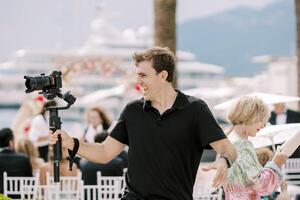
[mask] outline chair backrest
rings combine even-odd
[[[288,184],[296,185],[300,185],[300,158],[289,158],[286,162],[282,169],[283,173],[283,176],[285,180]]]
[[[99,193],[100,197],[97,199],[108,200],[113,200],[120,199],[124,191],[125,187],[125,177],[123,176],[101,176],[101,172],[99,170],[97,173],[97,184],[99,188]]]
[[[87,200],[96,200],[100,199],[99,195],[100,187],[97,185],[84,185],[83,188],[83,194],[82,199]]]
[[[61,176],[60,178],[60,182],[56,183],[55,181],[54,183],[54,177],[49,175],[49,173],[47,173],[46,178],[46,182],[48,186],[50,185],[58,187],[57,193],[58,197],[58,199],[62,200],[69,200],[67,199],[77,200],[81,199],[82,192],[83,188],[83,182],[81,179],[81,173],[78,174],[78,176]]]
[[[35,186],[39,184],[38,180],[39,180],[38,176],[32,177],[18,177],[8,176],[6,172],[4,172],[3,175],[3,187],[4,195],[13,197],[15,199],[20,199],[21,197],[21,187],[26,186]]]
[[[214,189],[210,186],[212,185],[205,185],[199,184],[194,186],[193,199],[196,200],[221,200],[222,198],[222,194],[223,192],[221,188],[217,189]]]
[[[21,186],[21,198],[22,200],[24,199],[41,200],[39,199],[48,200],[59,199],[58,193],[59,189],[58,186],[54,185],[31,185]]]

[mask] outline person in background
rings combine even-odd
[[[82,172],[82,179],[84,180],[84,184],[89,185],[96,185],[97,183],[97,177],[96,175],[99,170],[101,172],[101,176],[122,176],[123,174],[123,170],[125,166],[125,161],[121,158],[117,156],[117,157],[113,159],[109,162],[106,164],[102,164],[96,163],[83,159],[80,160],[80,168]],[[104,131],[104,132],[100,133],[95,136],[95,142],[97,143],[103,143],[108,136],[108,133]]]
[[[265,147],[261,147],[261,148],[256,149],[256,153],[258,158],[259,163],[263,166],[265,166],[265,164],[271,160],[272,160],[272,159],[274,155],[273,150],[272,152],[269,148]]]
[[[76,164],[72,166],[72,171],[69,170],[69,162],[68,158],[69,156],[68,152],[66,148],[62,148],[62,159],[60,163],[60,176],[77,176],[80,172],[80,171]],[[49,146],[48,162],[45,163],[41,166],[40,171],[40,184],[43,185],[47,184],[46,181],[47,173],[51,176],[53,176],[53,147],[51,146]]]
[[[48,151],[49,141],[48,137],[49,129],[49,125],[47,121],[46,110],[46,108],[54,106],[56,106],[56,102],[54,101],[47,101],[49,102],[44,102],[42,107],[39,113],[32,119],[29,132],[29,139],[38,147],[39,157],[41,157],[46,162],[48,158]]]
[[[279,103],[272,105],[274,106],[274,110],[271,113],[271,115],[269,121],[272,125],[286,124],[289,123],[299,123],[300,121],[300,112],[295,111],[293,110],[287,109],[284,103]]]
[[[236,146],[238,153],[238,157],[236,161],[229,170],[226,184],[224,184],[225,198],[227,200],[260,200],[262,196],[267,196],[276,190],[282,177],[281,167],[285,162],[287,160],[288,156],[278,151],[274,156],[272,160],[268,162],[263,166],[260,164],[253,145],[248,139],[248,137],[254,137],[258,131],[264,127],[268,120],[270,113],[267,105],[258,97],[247,96],[243,96],[235,102],[235,103],[228,112],[228,119],[233,124],[233,128],[230,134],[234,134],[237,138],[234,144]]]
[[[31,122],[34,116],[36,116],[41,110],[43,106],[44,102],[45,99],[41,96],[37,96],[36,98],[32,99],[27,99],[23,101],[19,109],[10,126],[15,136],[23,135],[27,135],[29,134]]]
[[[33,143],[32,141],[27,138],[23,136],[23,137],[18,138],[16,141],[16,152],[18,153],[22,153],[28,156],[31,166],[32,166],[33,174],[35,175],[40,172],[39,171],[44,162],[45,161],[41,158],[39,158],[39,154],[37,148]]]
[[[32,168],[30,164],[30,162],[27,156],[23,154],[17,153],[15,152],[15,148],[13,131],[9,128],[4,128],[0,130],[0,193],[3,193],[3,172],[7,172],[8,177],[9,176],[27,176],[31,177],[33,175],[32,172]]]
[[[269,119],[270,124],[275,125],[285,124],[292,123],[300,123],[300,112],[288,109],[287,109],[285,104],[283,103],[279,103],[272,105],[274,106],[274,110],[271,113],[271,115]],[[294,153],[291,157],[292,158],[300,158],[300,146]],[[280,143],[279,145],[281,145]],[[276,146],[277,148],[277,145]]]
[[[95,142],[94,139],[95,135],[98,133],[100,133],[105,130],[106,131],[110,127],[111,123],[111,122],[106,113],[103,109],[96,107],[95,107],[88,110],[86,115],[88,124],[88,126],[84,132],[82,139],[84,141],[92,143]]]

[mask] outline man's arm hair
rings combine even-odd
[[[120,154],[125,147],[126,145],[111,137],[109,135],[103,143],[90,143],[80,142],[78,153],[80,155],[86,159],[93,162],[105,164],[112,160],[115,157]]]

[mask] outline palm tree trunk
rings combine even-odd
[[[167,47],[176,54],[176,0],[154,0],[155,27],[155,44],[156,46]],[[175,69],[175,74],[174,79],[172,85],[173,83],[174,88],[177,88],[176,67]]]
[[[300,0],[295,0],[295,4],[296,20],[296,34],[297,40],[296,38],[297,48],[297,80],[297,86],[298,96],[300,96],[300,58],[299,60],[300,56]],[[300,109],[300,101],[298,104],[298,109]]]

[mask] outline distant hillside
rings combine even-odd
[[[228,75],[253,75],[264,68],[260,65],[251,63],[252,56],[268,54],[273,55],[292,55],[295,51],[295,25],[294,0],[280,0],[260,10],[256,10],[247,8],[241,8],[206,18],[189,20],[178,25],[178,49],[188,50],[195,53],[199,61],[224,66]]]

